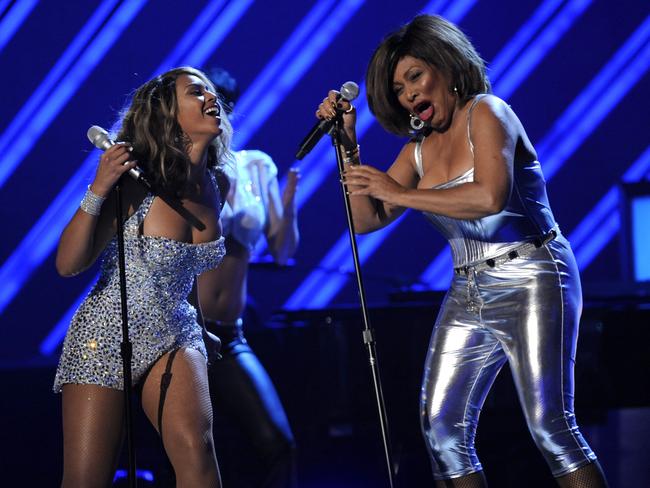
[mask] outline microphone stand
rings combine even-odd
[[[125,262],[124,237],[122,199],[122,182],[120,178],[115,186],[116,204],[115,209],[116,215],[118,259],[122,323],[122,333],[121,354],[123,366],[123,377],[125,420],[125,427],[127,440],[128,458],[128,488],[137,488],[135,449],[133,431],[132,398],[132,372],[131,368],[132,354],[132,345],[129,338],[127,298]]]
[[[393,465],[389,434],[388,422],[381,383],[374,333],[370,324],[361,270],[349,196],[344,184],[341,183],[342,187],[350,240],[357,283],[359,294],[364,325],[364,329],[362,333],[364,343],[366,347],[371,371],[381,429],[385,458],[388,470],[389,487],[393,488]],[[330,134],[335,151],[340,178],[342,179],[344,164],[339,150],[340,146],[340,139],[339,128],[342,121],[339,113],[336,118]]]
[[[118,259],[122,323],[122,334],[121,353],[123,368],[125,427],[127,440],[128,462],[128,488],[137,488],[135,443],[133,431],[132,396],[132,344],[129,339],[128,318],[127,293],[124,240],[122,193],[122,179],[119,179],[114,188],[116,199],[115,211],[116,215]],[[175,197],[160,189],[154,189],[150,183],[144,178],[139,178],[135,181],[147,190],[160,198],[193,226],[200,230],[205,230],[205,225],[186,209],[182,205]]]

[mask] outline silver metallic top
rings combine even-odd
[[[499,213],[478,219],[468,220],[459,219],[423,212],[428,219],[442,234],[449,242],[452,252],[454,267],[466,266],[504,253],[526,241],[547,233],[557,226],[549,204],[540,163],[536,160],[515,159],[513,166],[513,177],[512,190],[504,209]],[[433,188],[440,189],[449,188],[473,181],[474,169],[472,168],[463,174]],[[474,149],[470,134],[471,115],[475,105],[486,95],[479,95],[473,101],[468,111],[467,122],[467,137],[473,155]],[[423,174],[421,140],[416,143],[415,152],[416,169],[421,178]]]

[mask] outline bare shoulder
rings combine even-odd
[[[400,161],[404,164],[409,164],[413,168],[415,168],[415,150],[417,143],[416,139],[411,139],[403,146],[398,155],[396,159],[396,162]]]
[[[510,105],[500,98],[492,94],[488,94],[481,97],[473,108],[471,116],[473,126],[481,126],[485,124],[499,124],[507,130],[519,129],[520,125],[519,120]]]
[[[416,168],[415,151],[417,140],[410,140],[403,146],[395,160],[389,169],[388,174],[405,186],[411,187],[415,187],[419,178]]]

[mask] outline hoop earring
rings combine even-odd
[[[409,114],[410,118],[410,119],[409,123],[411,128],[415,131],[419,131],[420,130],[424,127],[425,123],[423,120],[418,117],[413,115],[414,114]]]

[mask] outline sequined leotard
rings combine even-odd
[[[154,362],[167,351],[182,347],[195,348],[207,356],[195,308],[187,301],[195,276],[218,265],[225,254],[224,238],[200,244],[185,243],[167,238],[141,235],[140,228],[155,197],[149,193],[137,210],[124,224],[128,315],[130,339],[133,346],[132,372],[135,385]],[[122,340],[117,241],[114,237],[103,252],[100,277],[73,317],[66,336],[54,384],[54,391],[59,392],[66,383],[93,384],[118,389],[123,388],[123,377],[120,344]]]

